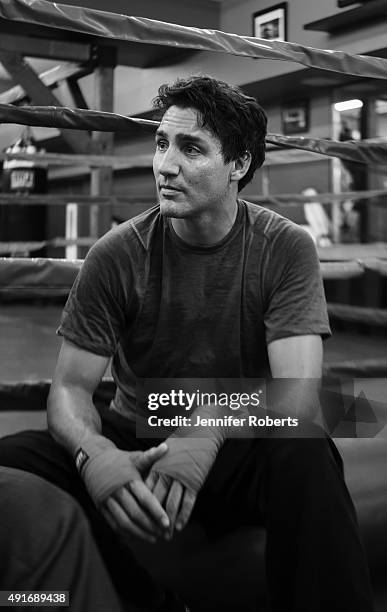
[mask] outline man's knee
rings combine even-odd
[[[0,467],[0,511],[1,517],[0,538],[3,561],[0,565],[0,580],[23,581],[39,567],[43,568],[49,559],[77,534],[80,535],[84,530],[88,530],[87,522],[78,503],[67,494],[48,482],[32,474],[17,469]]]
[[[23,528],[27,522],[47,531],[53,523],[67,528],[75,520],[84,520],[82,511],[78,503],[69,495],[49,482],[36,475],[18,469],[0,466],[0,501],[1,517],[8,516],[12,526]],[[1,525],[4,526],[4,519]]]
[[[0,466],[12,467],[17,469],[30,471],[28,469],[34,449],[39,442],[39,435],[44,432],[32,431],[22,431],[17,433],[0,438]]]
[[[272,441],[270,452],[272,462],[282,470],[289,471],[289,470],[295,474],[316,476],[320,473],[329,473],[334,472],[341,477],[343,474],[343,465],[341,457],[332,440],[324,437],[314,438],[299,438],[277,439]]]
[[[67,491],[71,490],[71,485],[76,474],[75,468],[72,464],[66,451],[58,444],[54,440],[47,430],[26,430],[0,439],[0,466],[3,466],[21,470],[35,474],[50,482],[56,484]]]

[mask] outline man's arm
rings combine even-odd
[[[309,421],[313,420],[320,425],[323,425],[323,420],[320,412],[319,391],[321,381],[323,352],[321,336],[317,335],[304,335],[287,337],[273,341],[268,346],[268,353],[271,373],[274,380],[268,385],[268,400],[269,408],[277,412]]]
[[[320,335],[302,335],[288,337],[272,341],[268,346],[268,353],[271,371],[273,378],[301,378],[320,379],[322,372],[322,358],[323,354],[322,345],[322,341]]]
[[[156,535],[163,534],[168,522],[167,514],[143,482],[143,474],[147,473],[154,462],[165,454],[167,447],[163,445],[145,452],[128,452],[117,449],[113,442],[101,434],[101,420],[92,400],[93,394],[107,367],[109,358],[86,351],[64,340],[59,356],[48,400],[48,424],[50,432],[58,443],[65,447],[73,457],[81,447],[84,452],[85,467],[80,471],[90,495],[101,510],[110,524],[133,535],[154,541]]]
[[[92,400],[93,394],[108,366],[109,358],[88,352],[64,340],[59,355],[48,399],[47,409],[48,425],[50,432],[56,441],[67,449],[70,454],[74,456],[80,445],[81,440],[86,436],[93,440],[101,449],[112,447],[112,443],[101,435],[101,420]]]

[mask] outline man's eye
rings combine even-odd
[[[156,148],[161,151],[163,151],[167,149],[167,142],[164,140],[160,140],[156,141]]]
[[[196,147],[192,145],[187,145],[185,148],[185,152],[189,155],[196,155],[200,154],[200,150]]]

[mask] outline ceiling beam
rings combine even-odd
[[[74,80],[93,72],[93,67],[89,64],[87,67],[72,63],[71,64],[59,65],[44,72],[39,75],[40,80],[48,87],[54,86],[59,82],[69,79]],[[1,93],[0,94],[0,104],[13,104],[17,102],[22,102],[27,96],[26,91],[19,85],[17,85]]]
[[[69,93],[72,98],[74,106],[81,109],[88,109],[88,105],[86,100],[81,89],[77,80],[72,78],[68,78],[63,82],[68,89]]]
[[[12,79],[20,84],[34,104],[46,106],[60,106],[60,102],[52,92],[50,88],[45,85],[27,62],[25,61],[20,53],[13,53],[6,51],[0,50],[0,61],[10,75]],[[74,152],[79,153],[89,152],[91,140],[86,133],[81,134],[72,130],[61,130],[61,135]]]
[[[79,62],[89,62],[92,58],[92,46],[88,44],[41,38],[13,35],[9,35],[2,33],[0,39],[0,51],[16,52],[26,56],[38,58]]]

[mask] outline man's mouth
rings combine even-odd
[[[160,186],[160,190],[166,191],[170,191],[179,192],[182,190],[178,188],[170,185],[163,184],[161,185]]]

